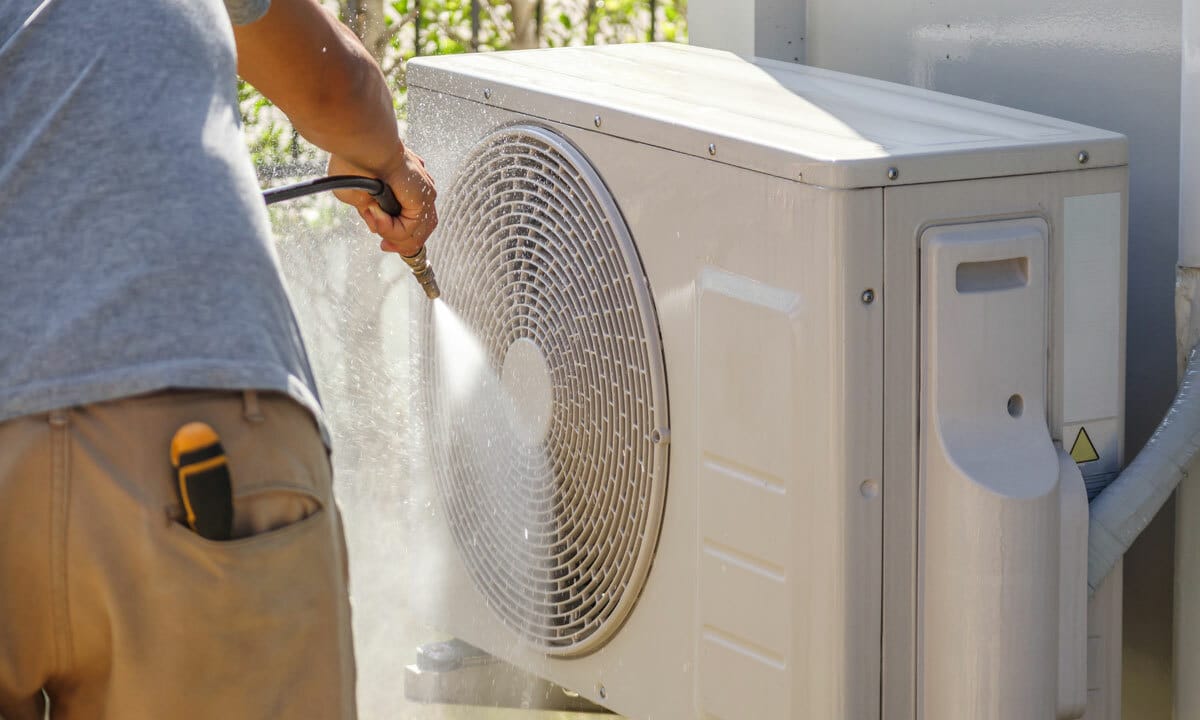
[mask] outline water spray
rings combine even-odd
[[[262,194],[267,205],[321,192],[339,189],[361,189],[371,195],[385,212],[394,217],[400,216],[401,207],[390,187],[380,179],[349,175],[339,175],[319,178],[298,183],[264,190]],[[440,291],[431,266],[427,259],[426,251],[423,246],[417,253],[411,256],[401,255],[429,299],[434,300],[440,297]]]

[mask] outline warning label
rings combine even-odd
[[[1099,460],[1099,455],[1092,441],[1085,428],[1081,427],[1071,448],[1070,453],[1073,459],[1077,464],[1091,462]]]

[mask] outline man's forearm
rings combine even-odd
[[[401,149],[390,93],[376,63],[352,32],[313,0],[272,0],[270,11],[257,22],[235,28],[239,57],[239,73],[286,113],[298,131],[314,145],[368,169],[381,169],[392,153]]]
[[[422,159],[404,147],[400,140],[390,94],[378,66],[353,34],[314,0],[273,0],[265,17],[251,24],[235,27],[240,74],[286,113],[303,136],[331,153],[330,170],[371,175],[381,178],[392,189],[402,209],[398,217],[388,216],[368,194],[358,190],[334,193],[355,207],[369,228],[382,237],[381,248],[410,256],[418,252],[437,225],[436,191]]]

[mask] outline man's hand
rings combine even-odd
[[[336,155],[331,155],[328,167],[328,175],[349,174],[380,178],[391,187],[401,207],[401,215],[394,218],[386,214],[366,192],[358,190],[339,190],[334,193],[339,199],[356,208],[369,229],[382,237],[381,250],[412,256],[418,252],[435,228],[438,221],[435,204],[436,192],[434,182],[426,170],[424,160],[402,145],[392,158],[378,166],[380,170],[373,172]]]
[[[399,218],[388,217],[366,193],[357,191],[338,193],[341,199],[357,208],[370,229],[383,237],[382,249],[411,256],[421,248],[437,223],[434,185],[419,156],[407,151],[400,139],[389,90],[380,69],[352,32],[316,0],[272,0],[269,10],[259,21],[234,27],[240,74],[285,112],[301,135],[331,154],[330,174],[352,174],[380,178],[391,187],[403,209]]]

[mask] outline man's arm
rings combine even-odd
[[[295,128],[309,141],[331,153],[330,172],[380,177],[392,187],[403,210],[399,219],[387,216],[365,192],[339,191],[338,197],[356,207],[370,229],[383,237],[381,248],[412,256],[424,243],[437,224],[434,185],[421,160],[400,141],[389,89],[375,61],[352,33],[315,0],[272,0],[269,11],[258,21],[233,28],[237,44],[239,73],[287,114]]]

